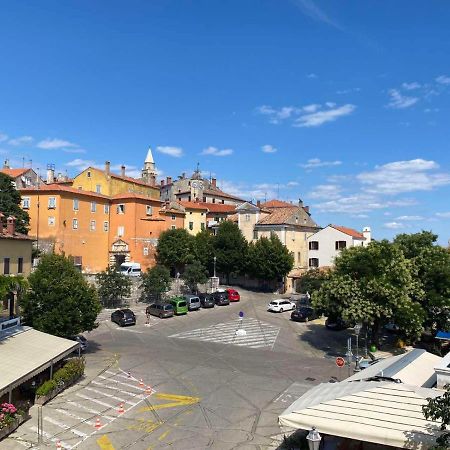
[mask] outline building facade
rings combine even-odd
[[[370,227],[365,227],[362,232],[346,227],[331,224],[308,237],[308,268],[330,267],[334,265],[334,261],[343,249],[356,246],[367,246],[371,241],[371,231]]]
[[[207,215],[208,209],[203,203],[203,205],[198,202],[181,201],[180,205],[184,208],[185,212],[184,228],[188,231],[189,234],[194,235],[206,229],[207,227]]]
[[[39,181],[39,177],[35,171],[31,168],[10,168],[8,160],[5,160],[3,167],[0,172],[13,178],[16,189],[28,187],[37,186]]]

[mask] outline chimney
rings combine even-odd
[[[110,174],[110,165],[111,165],[110,161],[106,161],[105,164],[105,172],[108,177]]]
[[[171,184],[172,182],[172,177],[167,176],[166,178],[166,182],[167,184]]]
[[[371,228],[367,226],[363,228],[363,232],[362,233],[365,239],[363,245],[366,246],[371,243]]]
[[[211,183],[213,187],[217,187],[217,179],[213,177],[211,180]]]
[[[303,207],[303,202],[300,198],[298,204],[300,207]]]
[[[124,177],[125,177],[125,172],[126,168],[125,165],[122,165],[121,168],[121,176]]]
[[[13,216],[9,216],[7,219],[7,234],[12,235],[16,234],[15,233],[15,226],[16,218]]]
[[[259,207],[260,207],[261,203],[260,200],[257,200],[256,206]]]
[[[163,178],[160,183],[161,185],[162,188],[165,184],[165,183]]]
[[[303,208],[305,212],[309,214],[309,206],[304,206]]]
[[[47,174],[46,183],[49,184],[53,184],[55,181],[55,165],[53,164],[47,164]]]
[[[3,166],[3,169],[10,169],[9,163],[9,159],[5,159]]]

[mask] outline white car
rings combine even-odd
[[[296,304],[296,303],[286,299],[275,299],[277,300],[272,300],[268,305],[268,311],[277,312],[282,312],[295,309],[297,305]]]

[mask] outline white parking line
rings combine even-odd
[[[58,409],[60,408],[54,410],[58,412],[60,412],[59,413],[73,418],[79,420],[83,423],[94,426],[95,424],[95,423],[89,420],[82,417],[78,416],[63,409]]]
[[[52,418],[47,416],[43,418],[43,420],[53,424],[67,431],[69,431],[76,435],[80,437],[85,437],[88,435],[85,433],[72,428],[71,427]]]
[[[67,403],[75,405],[75,406],[85,410],[94,414],[98,416],[101,416],[106,419],[110,421],[114,420],[114,418],[110,416],[104,415],[102,411],[98,411],[73,401],[67,401]]]
[[[64,449],[70,450],[74,447],[64,442],[53,436],[49,433],[43,430],[41,430],[40,433],[44,436],[50,441],[55,443],[59,441]],[[36,426],[32,426],[28,428],[34,432],[38,433],[38,429]]]
[[[106,396],[106,397],[115,399],[123,403],[127,403],[133,406],[135,406],[137,403],[130,402],[129,400],[126,400],[120,397],[115,396],[111,394],[106,393],[90,387],[86,386],[85,388],[86,390],[94,392],[98,394]]]
[[[78,392],[75,394],[79,397],[101,405],[109,408],[112,409],[116,407],[116,405],[112,405],[107,403],[100,400],[95,399],[84,395]]]
[[[143,387],[135,386],[131,384],[122,382],[111,378],[110,377],[106,377],[102,375],[100,375],[99,378],[107,380],[111,382],[120,384],[125,386],[130,387],[138,391],[142,392],[144,389]]]

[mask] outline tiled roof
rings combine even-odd
[[[260,204],[260,207],[265,208],[272,208],[289,207],[296,206],[291,203],[286,202],[275,199]]]
[[[179,203],[185,208],[190,209],[205,210],[206,212],[207,208],[207,207],[202,205],[204,205],[204,203],[188,201],[181,201]]]
[[[16,178],[31,170],[30,168],[20,168],[14,169],[6,168],[2,168],[1,170],[0,168],[0,172],[5,174],[13,178]]]
[[[227,217],[227,221],[228,220],[232,222],[236,222],[237,224],[238,220],[238,214],[232,214]]]
[[[214,213],[227,213],[234,212],[236,207],[236,205],[223,204],[217,203],[213,203],[199,202],[199,204],[205,206],[208,210],[209,212]]]
[[[42,184],[38,187],[40,188],[36,187],[22,188],[18,190],[23,194],[31,193],[46,192],[64,192],[91,197],[105,199],[109,199],[109,197],[105,195],[89,191],[78,189],[72,187],[59,184]]]
[[[119,194],[115,195],[110,199],[115,200],[132,199],[136,199],[148,201],[150,200],[161,204],[162,202],[158,199],[153,198],[146,195],[135,193],[122,193],[124,194]]]
[[[202,192],[206,195],[213,195],[221,197],[228,198],[235,200],[239,200],[239,201],[243,202],[244,200],[238,197],[224,192],[217,188],[213,190],[211,189],[206,189]]]
[[[159,187],[150,185],[142,180],[126,176],[122,176],[111,172],[108,174],[113,178],[143,186],[153,188],[156,190],[159,190]],[[106,173],[104,170],[94,167],[89,167],[84,171],[89,170],[94,170],[100,172],[102,172],[106,177]]]
[[[341,226],[330,224],[331,227],[343,233],[353,237],[356,239],[365,239],[364,235],[361,233],[353,229]]]
[[[308,213],[306,213],[302,207],[290,205],[289,207],[278,207],[274,208],[270,214],[266,216],[261,218],[257,223],[257,225],[294,225],[306,227],[318,228],[318,226],[311,218]]]

